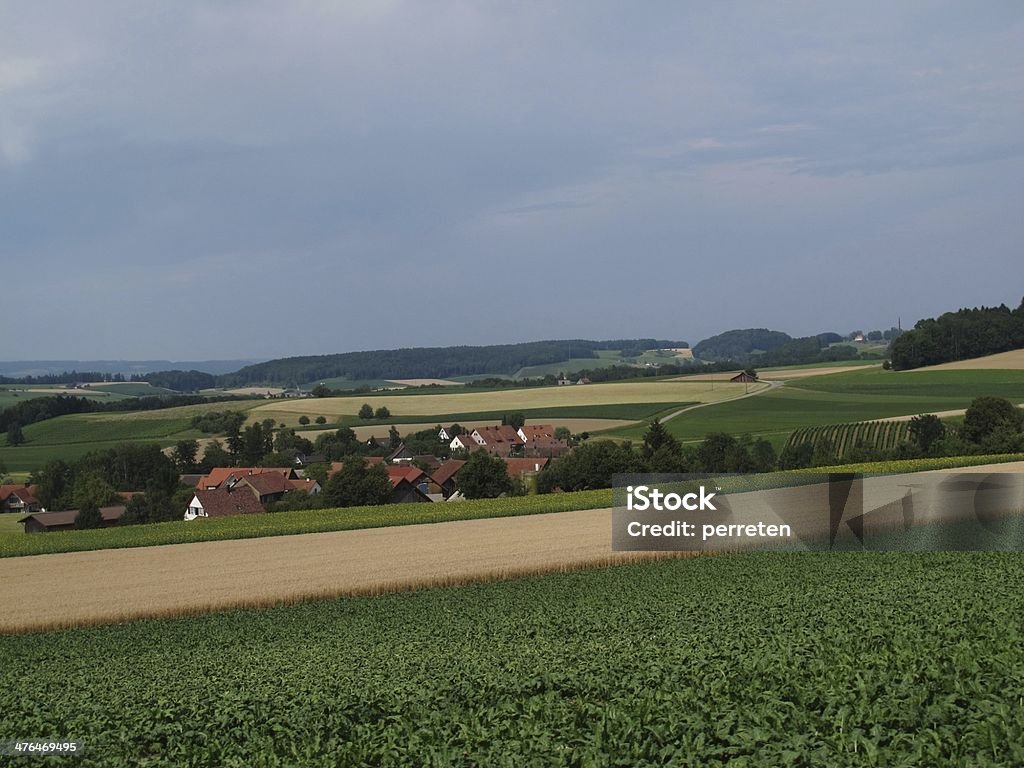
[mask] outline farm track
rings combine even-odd
[[[726,403],[757,396],[785,385],[785,381],[769,381],[765,382],[768,386],[730,398],[717,401],[700,403],[685,407],[672,413],[661,419],[661,424],[669,421],[683,414],[696,409]]]

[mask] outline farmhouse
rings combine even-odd
[[[282,473],[263,473],[244,477],[230,489],[234,491],[250,490],[262,505],[279,501],[286,495],[294,490],[301,489],[310,495],[317,495],[321,489],[317,481],[310,479],[289,479]]]
[[[27,514],[40,511],[41,507],[35,495],[37,487],[29,484],[19,485],[0,485],[0,512],[9,512]]]
[[[236,484],[243,478],[265,474],[279,474],[288,479],[300,479],[294,469],[282,468],[243,467],[229,468],[219,467],[211,469],[210,473],[201,477],[194,487],[203,490],[213,490],[225,486],[230,487]]]
[[[47,532],[59,530],[70,530],[74,528],[74,522],[80,510],[64,510],[66,511],[38,512],[22,517],[18,522],[24,525],[25,533],[32,533]],[[116,525],[125,512],[125,506],[104,507],[99,510],[105,526],[110,527]]]
[[[464,451],[468,453],[483,449],[483,445],[475,440],[472,435],[466,434],[454,437],[449,446],[452,451]]]
[[[262,513],[264,509],[257,496],[245,489],[218,488],[213,490],[197,490],[194,495],[184,516],[187,522],[198,518],[223,517],[245,514]]]
[[[550,460],[547,458],[506,458],[505,460],[508,473],[510,477],[523,477],[527,475],[538,473],[546,467]]]
[[[522,454],[525,456],[555,458],[569,451],[570,447],[567,441],[555,438],[553,425],[524,425],[518,429],[518,434],[524,444]]]
[[[450,446],[452,450],[462,450],[473,451],[481,448],[491,454],[503,457],[521,455],[526,442],[513,427],[506,425],[491,427],[482,427],[475,430],[468,436],[463,435],[455,438]],[[472,442],[475,442],[478,448],[473,447]]]
[[[459,459],[450,459],[440,464],[438,468],[433,471],[432,476],[434,481],[439,487],[442,494],[443,498],[448,499],[457,491],[457,477],[459,472],[466,462]]]
[[[744,371],[730,378],[729,382],[740,383],[754,383],[758,381],[757,374],[751,371]]]

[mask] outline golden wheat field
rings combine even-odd
[[[270,418],[289,424],[302,414],[313,418],[322,415],[330,419],[346,415],[355,415],[362,403],[368,403],[375,409],[385,405],[393,416],[425,416],[489,412],[509,412],[527,409],[638,403],[681,403],[714,402],[744,394],[744,384],[709,382],[659,381],[577,385],[514,390],[418,395],[384,395],[373,393],[357,398],[348,397],[278,401],[257,407],[250,411],[251,420]]]
[[[610,544],[611,514],[608,509],[252,539],[70,553],[0,559],[0,580],[7,586],[0,594],[0,633],[111,622],[144,617],[186,615],[243,606],[262,606],[320,597],[379,593],[424,587],[457,584],[634,561],[641,555],[612,552]]]
[[[1024,349],[1020,349],[973,359],[947,363],[908,371],[907,374],[916,371],[967,370],[1024,370]]]

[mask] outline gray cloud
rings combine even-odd
[[[694,340],[732,326],[768,325],[799,334],[903,322],[965,304],[1019,300],[1024,116],[1024,13],[1016,3],[780,4],[444,3],[372,2],[4,4],[0,41],[0,247],[5,285],[32,286],[33,312],[4,318],[0,358],[270,356],[404,345],[488,342],[571,336],[653,335]]]

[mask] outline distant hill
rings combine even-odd
[[[510,376],[525,367],[557,364],[563,361],[597,358],[600,350],[643,350],[663,348],[687,348],[686,342],[652,339],[626,339],[598,341],[576,339],[572,340],[553,340],[500,345],[439,347],[365,351],[328,355],[284,358],[247,366],[229,374],[218,377],[218,385],[228,387],[271,384],[285,386],[301,386],[329,379],[343,378],[351,380],[386,380],[424,378],[448,378],[462,376]]]
[[[261,361],[248,359],[244,360],[174,361],[160,360],[138,361],[116,360],[40,360],[0,362],[0,376],[19,378],[27,376],[50,376],[73,371],[112,374],[122,374],[127,378],[134,374],[144,374],[156,371],[183,370],[193,370],[215,375],[230,373],[244,367]]]
[[[693,349],[694,355],[700,359],[710,361],[733,360],[745,363],[754,353],[771,351],[791,341],[791,337],[786,333],[762,328],[755,329],[738,329],[727,331],[699,342]]]

